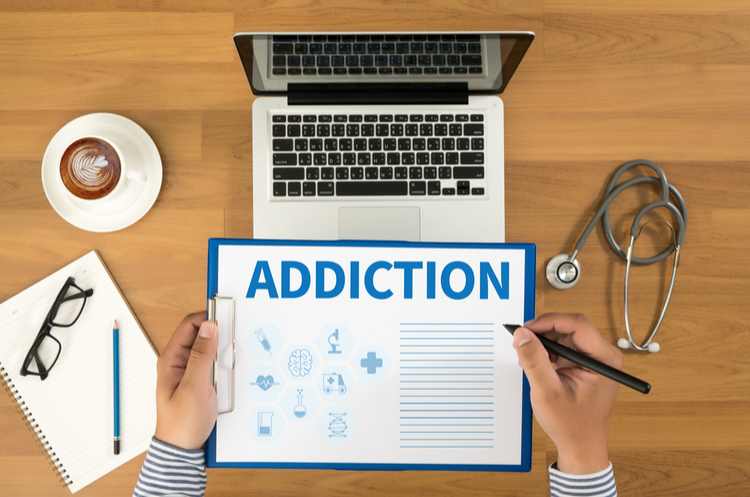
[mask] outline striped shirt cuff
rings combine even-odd
[[[204,497],[207,481],[203,450],[183,450],[153,438],[133,494],[134,497],[171,496]]]
[[[557,461],[549,467],[551,497],[616,497],[617,493],[612,464],[610,463],[607,469],[592,474],[578,475],[565,473],[557,469]]]

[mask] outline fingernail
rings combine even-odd
[[[523,328],[518,328],[514,333],[513,337],[515,346],[519,347],[525,344],[531,340],[530,336],[529,331]]]
[[[199,336],[203,338],[209,339],[213,336],[215,329],[215,324],[209,321],[205,321],[201,326],[199,332]]]

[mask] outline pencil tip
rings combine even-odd
[[[116,319],[114,322],[114,323],[113,327],[117,329],[119,329],[119,325]]]

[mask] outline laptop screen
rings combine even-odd
[[[528,32],[422,32],[418,33],[236,33],[234,40],[252,90],[256,94],[282,94],[340,88],[379,91],[419,92],[429,88],[441,88],[451,91],[463,91],[471,94],[502,93],[534,38],[534,33]]]

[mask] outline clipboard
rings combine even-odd
[[[207,467],[366,470],[424,470],[530,472],[531,468],[532,416],[528,383],[517,361],[511,338],[502,325],[508,322],[524,322],[534,317],[536,247],[532,244],[481,244],[359,241],[305,241],[233,239],[209,239],[207,291],[209,315],[219,328],[219,349],[213,373],[220,413],[205,446]]]

